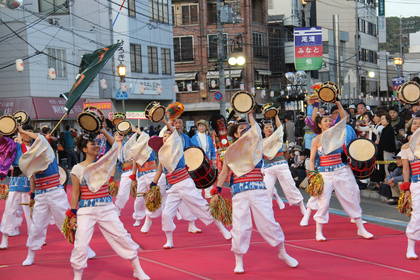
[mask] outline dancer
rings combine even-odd
[[[196,146],[202,148],[209,160],[211,160],[213,166],[215,166],[216,156],[216,151],[213,142],[213,140],[210,135],[208,135],[209,130],[208,123],[204,120],[200,120],[196,122],[198,132],[191,138],[191,144],[192,146]],[[204,190],[205,198],[211,198],[211,193],[210,195],[211,188],[207,188]]]
[[[316,223],[316,241],[325,241],[326,239],[322,231],[324,224],[328,223],[329,217],[329,204],[333,190],[343,208],[350,217],[354,219],[357,226],[357,234],[364,238],[369,239],[374,236],[366,230],[361,219],[362,214],[362,210],[360,206],[360,191],[350,167],[343,163],[341,158],[342,146],[345,142],[347,114],[338,100],[336,104],[339,110],[341,119],[335,126],[331,127],[332,120],[329,115],[317,116],[315,120],[316,127],[316,131],[319,135],[315,137],[312,143],[310,158],[310,170],[315,171],[315,158],[318,153],[321,160],[317,168],[324,180],[324,189],[322,194],[317,198],[318,204],[318,208],[317,213],[313,216]]]
[[[406,258],[410,260],[414,260],[418,259],[415,249],[416,242],[420,240],[420,147],[419,149],[420,141],[420,118],[420,113],[417,112],[412,122],[411,128],[412,135],[409,143],[403,145],[400,152],[403,165],[403,173],[404,183],[400,186],[404,190],[408,190],[411,194],[412,208],[410,220],[406,228],[407,244]]]
[[[157,185],[159,179],[162,173],[165,172],[167,183],[167,196],[164,208],[162,214],[162,229],[165,233],[166,237],[166,242],[162,247],[166,249],[174,248],[173,233],[176,227],[173,220],[181,203],[184,203],[185,207],[196,217],[198,217],[204,224],[208,225],[214,222],[226,240],[230,239],[232,234],[224,227],[222,223],[213,219],[208,210],[208,203],[197,190],[193,181],[188,173],[185,163],[183,152],[183,146],[180,134],[168,123],[164,121],[167,127],[163,137],[163,145],[159,150],[158,155],[159,161],[159,165],[151,185]]]
[[[72,189],[71,208],[65,213],[70,217],[76,217],[77,221],[77,228],[75,236],[74,248],[73,248],[70,261],[74,271],[74,280],[78,280],[82,279],[83,271],[87,266],[88,252],[88,245],[92,237],[95,225],[98,224],[101,231],[105,238],[117,254],[121,257],[130,261],[133,267],[133,277],[144,280],[151,278],[142,270],[137,253],[139,246],[132,239],[129,233],[127,232],[119,218],[117,209],[113,203],[108,188],[108,182],[116,163],[119,151],[121,148],[121,143],[110,141],[112,145],[111,149],[97,161],[95,161],[99,151],[99,147],[94,140],[87,135],[83,135],[79,140],[78,145],[79,150],[85,155],[85,160],[74,166],[71,172],[72,182]]]
[[[10,151],[8,160],[5,157],[4,161],[8,161],[13,164],[9,184],[9,191],[0,227],[0,230],[2,234],[2,239],[0,245],[0,249],[8,249],[8,236],[16,236],[20,234],[20,230],[19,229],[23,221],[22,212],[25,216],[28,233],[32,221],[30,215],[30,208],[21,204],[29,204],[30,198],[30,182],[29,178],[23,175],[19,168],[18,163],[23,153],[25,153],[30,146],[31,138],[25,135],[18,137],[17,144],[11,139],[5,136],[0,136],[2,144],[2,152]],[[32,128],[28,126],[25,129],[32,132]]]
[[[249,248],[252,230],[252,221],[251,212],[258,231],[266,241],[272,246],[278,248],[278,257],[291,267],[298,267],[298,261],[287,254],[284,243],[285,241],[284,234],[280,226],[275,220],[272,205],[272,197],[267,195],[267,190],[263,180],[263,175],[261,172],[262,162],[262,141],[261,130],[256,123],[252,111],[248,116],[251,127],[247,132],[249,124],[245,122],[233,124],[230,128],[229,135],[236,141],[228,147],[225,154],[225,158],[223,168],[218,178],[218,186],[222,186],[231,170],[233,173],[233,183],[231,187],[233,192],[232,205],[233,212],[232,237],[232,250],[235,255],[235,273],[244,273],[243,255],[246,254]],[[222,189],[218,187],[212,190],[213,193]]]
[[[162,206],[154,212],[149,211],[145,206],[145,202],[144,197],[140,194],[147,192],[150,185],[155,176],[157,167],[156,154],[148,144],[150,137],[146,132],[138,131],[139,136],[136,143],[132,148],[133,157],[135,161],[135,164],[132,171],[131,179],[137,182],[137,195],[135,199],[133,217],[136,222],[132,225],[136,227],[140,225],[140,221],[145,219],[144,223],[140,231],[143,233],[148,233],[152,224],[152,219],[161,216],[163,206],[166,199],[166,181],[164,176],[161,176],[158,181],[160,188],[162,199]]]
[[[277,114],[275,117],[276,127],[277,127],[275,131],[272,122],[263,122],[263,130],[265,138],[263,140],[264,168],[263,167],[264,183],[271,196],[276,199],[280,209],[284,209],[284,204],[277,192],[275,185],[276,181],[278,180],[283,191],[290,205],[299,205],[302,215],[304,215],[306,209],[304,204],[302,195],[296,186],[295,182],[291,174],[288,164],[284,155],[283,138],[283,126]]]
[[[116,196],[115,205],[120,216],[121,211],[125,206],[129,198],[130,192],[131,181],[130,176],[132,174],[132,170],[135,166],[133,158],[133,154],[130,148],[135,144],[137,135],[135,132],[125,143],[124,140],[125,136],[120,134],[119,132],[115,132],[115,141],[122,143],[122,147],[118,156],[118,162],[122,164],[122,172],[118,189],[118,192]]]
[[[28,253],[26,258],[21,265],[25,266],[32,265],[35,259],[35,252],[41,249],[45,239],[45,231],[50,221],[50,214],[54,219],[55,223],[60,231],[65,218],[65,212],[69,205],[66,194],[62,186],[59,182],[59,174],[57,161],[54,153],[48,141],[43,135],[31,132],[31,131],[22,129],[19,125],[18,130],[21,136],[26,140],[33,139],[35,140],[26,153],[22,155],[19,161],[19,169],[28,177],[34,176],[34,187],[31,195],[35,200],[32,216],[32,224],[29,230],[26,246],[28,247]]]

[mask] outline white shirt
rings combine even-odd
[[[201,148],[205,151],[207,151],[208,147],[207,139],[207,135],[204,133],[199,132],[197,133],[201,146]]]

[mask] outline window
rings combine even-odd
[[[255,74],[255,85],[254,85],[256,89],[264,89],[269,88],[269,76],[267,75],[260,75],[257,70]]]
[[[151,20],[156,22],[165,23],[169,23],[169,18],[168,14],[169,10],[168,0],[148,0],[150,1],[151,13]]]
[[[65,53],[65,49],[48,48],[47,50],[48,56],[48,68],[54,68],[56,72],[56,77],[59,78],[65,78],[67,75],[66,70],[66,66],[65,62],[66,58]]]
[[[176,81],[176,83],[178,87],[178,91],[181,92],[189,92],[198,91],[200,90],[199,86],[199,82],[196,80],[184,80],[180,81]]]
[[[208,58],[211,59],[217,59],[218,57],[218,35],[208,35]],[[224,59],[226,59],[228,54],[227,53],[228,50],[227,45],[227,34],[223,34],[224,52]]]
[[[170,75],[172,74],[171,67],[171,50],[167,48],[161,48],[161,52],[162,70],[162,74],[166,75]]]
[[[323,41],[323,54],[328,54],[329,52],[329,41]]]
[[[193,37],[191,36],[184,36],[182,37],[174,37],[173,42],[174,40],[174,58],[175,62],[189,62],[194,61],[193,56]]]
[[[148,63],[149,73],[152,74],[157,74],[159,73],[158,62],[158,51],[157,47],[149,46],[148,49]]]
[[[69,14],[69,9],[67,4],[67,0],[39,0],[39,12],[42,13],[62,14]]]
[[[365,33],[366,31],[366,21],[362,19],[359,18],[358,24],[359,32],[361,32]]]
[[[213,1],[208,1],[207,6],[207,22],[209,25],[216,24],[217,22],[217,4]]]
[[[252,21],[255,23],[264,23],[264,12],[265,10],[263,5],[264,3],[264,1],[260,0],[252,0]]]
[[[136,17],[136,5],[135,0],[128,0],[128,16],[131,17]]]
[[[254,57],[268,57],[267,37],[267,35],[263,33],[255,32],[253,34],[253,45]]]
[[[141,49],[141,45],[137,44],[130,44],[130,56],[131,72],[141,73],[142,71],[142,62]]]
[[[182,14],[182,25],[187,25],[198,24],[198,4],[192,4],[188,5],[183,5],[181,6]]]

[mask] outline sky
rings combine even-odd
[[[394,16],[410,17],[411,16],[420,16],[420,0],[385,0],[385,13],[387,17]]]

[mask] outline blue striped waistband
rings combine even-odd
[[[104,206],[112,202],[112,198],[111,196],[107,196],[105,197],[90,199],[79,200],[79,208],[87,207]]]
[[[273,162],[265,164],[265,162],[263,168],[268,168],[273,166],[285,164],[287,165],[287,161],[285,160],[281,160],[279,161]]]
[[[60,189],[64,189],[65,188],[61,185],[58,186],[42,190],[35,190],[35,195],[38,195],[50,192],[56,190]]]
[[[319,172],[330,172],[340,169],[345,166],[347,165],[344,163],[340,163],[340,164],[329,166],[318,166],[317,169]]]
[[[266,189],[265,185],[263,181],[254,181],[252,182],[245,182],[237,183],[232,185],[232,191],[233,195],[244,191],[262,189]]]
[[[420,182],[420,174],[415,175],[411,176],[411,183],[416,183]]]
[[[156,169],[150,169],[152,170],[144,171],[137,171],[137,175],[136,173],[137,178],[139,178],[144,175],[151,173],[156,172]]]
[[[29,192],[30,190],[30,183],[28,177],[22,176],[18,176],[20,177],[12,177],[10,178],[9,187],[9,191],[12,192],[14,191],[19,192]]]

